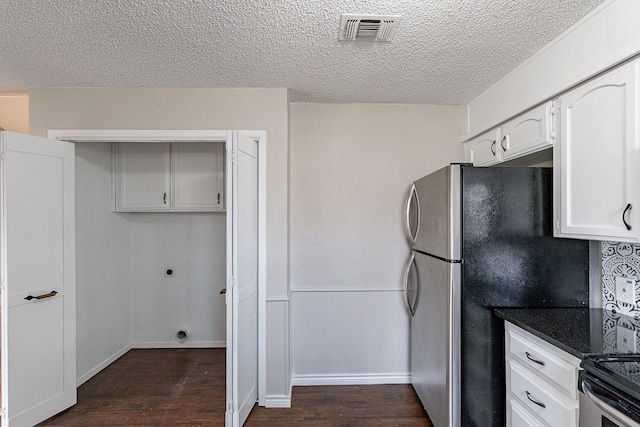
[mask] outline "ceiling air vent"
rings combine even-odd
[[[401,17],[400,15],[367,15],[341,14],[339,40],[376,41],[391,41]]]

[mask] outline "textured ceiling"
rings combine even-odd
[[[602,2],[593,0],[339,0],[0,0],[0,92],[50,87],[289,87],[292,101],[337,102],[382,102],[438,104],[466,104]],[[340,13],[401,14],[402,18],[394,39],[391,43],[337,41]]]

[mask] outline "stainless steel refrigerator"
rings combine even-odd
[[[407,304],[411,313],[411,376],[413,385],[435,427],[458,426],[499,426],[505,424],[504,324],[492,313],[496,307],[589,307],[589,241],[552,238],[552,170],[548,168],[528,168],[504,167],[476,168],[469,165],[453,164],[414,182],[408,199],[406,211],[408,236],[412,246],[412,254],[405,273]]]

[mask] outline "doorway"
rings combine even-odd
[[[258,263],[256,272],[258,280],[257,310],[258,334],[257,354],[253,356],[258,367],[258,401],[263,403],[266,390],[265,383],[265,306],[266,246],[265,242],[266,182],[266,131],[246,131],[241,134],[258,142],[258,213],[257,217],[258,245]],[[97,148],[101,142],[103,151],[107,144],[122,142],[143,142],[147,143],[170,142],[224,142],[229,153],[231,140],[240,132],[220,131],[119,131],[57,130],[48,132],[49,138],[71,141],[81,145],[92,145]],[[128,348],[115,344],[112,349],[102,348],[102,354],[92,354],[90,345],[78,346],[79,385],[136,345],[130,331]],[[111,289],[104,289],[93,296],[94,301],[84,307],[79,307],[78,322],[79,329],[84,326],[87,330],[78,333],[79,337],[82,333],[94,340],[101,340],[98,336],[89,333],[93,323],[105,321],[96,318],[94,304],[104,303],[103,297],[112,301],[119,298]],[[145,256],[140,247],[118,247],[117,236],[106,236],[111,240],[110,252],[111,256],[125,258],[128,253],[144,261]],[[126,304],[120,304],[118,310],[123,312],[122,318],[127,319],[125,312],[133,313],[135,301],[132,297],[129,308]],[[153,292],[148,290],[138,295],[140,302],[153,297]],[[100,251],[93,251],[90,245],[84,255],[88,257],[101,257]],[[110,273],[118,275],[116,262],[103,264],[103,268],[116,269]],[[106,337],[113,342],[122,342],[127,339],[126,335]],[[175,325],[177,335],[183,332],[191,333],[186,326]],[[90,318],[95,318],[82,326],[82,311]],[[124,324],[115,328],[115,335],[127,330]],[[122,287],[119,301],[124,302],[126,290]],[[161,251],[163,245],[152,245],[153,250]],[[101,167],[103,173],[111,173],[110,168]],[[129,323],[138,322],[129,314]],[[180,269],[175,269],[176,278],[180,277]],[[221,289],[207,289],[217,294]],[[180,223],[179,217],[174,217],[172,221]],[[139,214],[135,221],[139,222],[143,219]],[[78,229],[77,235],[81,236],[83,230]],[[78,256],[79,270],[82,257]],[[227,208],[226,216],[232,214]],[[167,270],[172,267],[167,261]],[[227,167],[227,181],[230,178]],[[110,218],[116,221],[123,218]],[[222,301],[226,297],[218,296]],[[152,342],[147,347],[154,347]],[[226,402],[227,410],[230,402]]]

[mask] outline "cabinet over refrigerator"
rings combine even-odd
[[[589,241],[552,238],[552,168],[508,167],[477,168],[467,164],[452,164],[414,182],[407,203],[407,231],[412,249],[405,276],[407,304],[411,313],[411,373],[412,383],[434,426],[499,426],[505,423],[504,331],[502,322],[493,315],[493,309],[499,307],[589,307]]]

